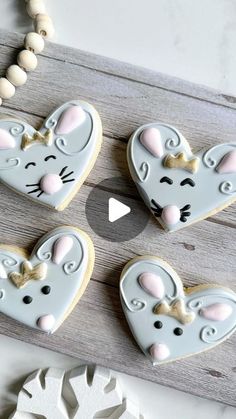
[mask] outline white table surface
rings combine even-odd
[[[236,4],[234,0],[120,0],[116,2],[109,0],[90,1],[74,0],[45,0],[48,6],[48,10],[53,18],[57,32],[55,41],[60,43],[140,65],[194,82],[222,90],[225,94],[236,95],[236,60],[235,56],[236,34]],[[139,401],[141,410],[147,419],[209,419],[236,419],[236,409],[188,395],[177,391],[121,374],[119,374],[125,393],[133,399]],[[38,368],[52,366],[68,369],[78,365],[78,360],[7,338],[0,335],[0,419],[6,419],[16,399],[16,392],[23,380],[29,373]],[[0,0],[0,27],[24,33],[29,30],[31,23],[24,10],[24,0]]]

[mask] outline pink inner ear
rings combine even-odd
[[[229,152],[222,158],[222,159],[219,164],[216,168],[216,171],[220,174],[226,174],[235,173],[236,171],[236,151],[234,150]]]
[[[140,141],[145,148],[155,157],[161,158],[164,155],[160,131],[156,128],[146,128],[142,133],[140,137]]]
[[[67,236],[62,236],[64,237],[61,237],[57,240],[56,241],[53,247],[53,257],[52,259],[55,264],[59,265],[68,252],[72,249],[73,245],[73,240],[71,237]]]
[[[65,110],[62,114],[55,129],[55,133],[58,135],[62,135],[70,133],[72,131],[84,122],[86,116],[84,111],[81,106],[71,106],[71,107]]]
[[[142,273],[139,277],[139,283],[143,289],[151,295],[156,298],[161,299],[164,297],[164,291],[165,293],[164,285],[162,279],[158,276],[152,273]]]
[[[232,307],[228,304],[221,303],[217,303],[202,309],[201,308],[200,315],[209,320],[218,321],[223,321],[227,319],[232,313],[233,310]]]
[[[0,150],[4,150],[14,148],[16,144],[15,141],[15,140],[10,133],[3,129],[0,129]]]

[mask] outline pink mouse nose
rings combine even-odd
[[[169,357],[170,353],[168,346],[165,344],[161,344],[163,343],[157,344],[157,343],[152,345],[149,351],[153,361],[155,364],[155,361],[159,361],[159,362],[163,361]]]
[[[55,174],[47,174],[41,178],[40,183],[40,187],[42,191],[49,195],[52,195],[57,192],[62,188],[63,184],[62,180],[59,175]]]
[[[163,208],[161,217],[165,224],[169,225],[173,225],[177,223],[180,219],[180,211],[178,207],[173,205],[168,205]]]

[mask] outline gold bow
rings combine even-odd
[[[193,322],[195,318],[195,313],[193,312],[187,312],[186,309],[183,299],[180,299],[176,300],[171,304],[170,305],[165,301],[156,305],[154,308],[154,314],[160,315],[161,314],[170,316],[175,318],[180,322],[183,324],[188,324]]]
[[[46,276],[47,272],[47,264],[45,263],[41,263],[33,267],[29,261],[24,261],[21,265],[21,273],[15,272],[9,273],[9,277],[16,286],[18,288],[22,288],[26,285],[28,281],[35,280],[44,280]]]
[[[52,130],[50,129],[49,129],[43,134],[42,135],[39,131],[35,131],[35,132],[32,137],[27,133],[23,134],[22,138],[21,147],[24,151],[28,148],[36,143],[41,143],[48,146],[52,144],[53,136]]]
[[[179,153],[175,156],[170,154],[166,156],[165,160],[164,161],[164,167],[170,168],[171,169],[176,168],[180,169],[184,169],[192,173],[194,173],[198,171],[199,165],[199,159],[195,158],[188,160],[185,154],[186,153]]]

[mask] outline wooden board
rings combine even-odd
[[[96,236],[87,223],[85,213],[85,202],[93,186],[105,178],[122,175],[128,182],[132,182],[128,172],[125,153],[128,136],[140,125],[157,120],[172,124],[180,129],[194,149],[222,142],[233,142],[236,138],[236,99],[203,87],[112,60],[65,47],[48,44],[39,61],[38,70],[29,75],[27,85],[18,90],[15,97],[4,104],[0,111],[20,116],[30,123],[38,126],[51,110],[63,102],[75,98],[84,99],[94,104],[101,116],[104,128],[104,144],[96,165],[80,192],[65,211],[58,213],[33,203],[0,185],[0,222],[1,242],[22,246],[32,246],[43,233],[61,224],[73,224],[82,228],[92,236],[96,250],[96,263],[92,279],[82,299],[68,319],[55,335],[48,336],[29,329],[4,316],[0,316],[0,331],[6,335],[143,378],[201,396],[236,406],[236,335],[212,351],[164,366],[153,368],[140,351],[132,337],[121,309],[118,290],[119,276],[123,266],[131,257],[148,253],[157,255],[167,260],[177,271],[187,286],[202,283],[217,283],[228,286],[236,292],[236,204],[220,213],[179,232],[166,234],[152,217],[144,232],[130,242],[120,243],[109,243]],[[0,31],[0,68],[3,75],[6,67],[14,62],[18,49],[22,46],[23,36]],[[133,187],[133,200],[140,200],[136,191]],[[93,212],[99,223],[99,206]],[[117,196],[123,196],[117,184]]]

